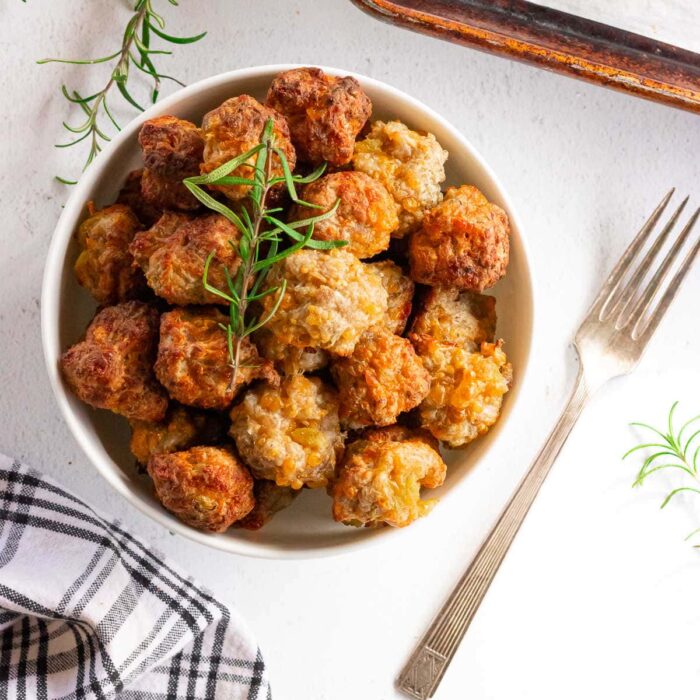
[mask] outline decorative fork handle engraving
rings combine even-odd
[[[590,395],[580,369],[574,391],[558,422],[465,573],[436,617],[397,679],[397,687],[411,697],[423,700],[432,697],[444,674],[540,488]]]
[[[424,700],[432,695],[437,684],[441,678],[449,660],[443,655],[428,646],[419,646],[414,653],[401,675],[399,681],[399,687],[408,695],[419,700]]]

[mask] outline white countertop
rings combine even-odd
[[[211,31],[202,43],[180,49],[161,66],[188,82],[235,67],[276,62],[324,63],[368,74],[412,93],[457,125],[486,157],[513,196],[533,256],[538,329],[527,396],[531,421],[511,426],[463,488],[463,497],[435,509],[426,528],[393,544],[338,558],[291,562],[262,561],[221,554],[165,532],[116,495],[86,461],[58,414],[44,372],[39,329],[39,290],[45,251],[68,190],[50,179],[53,173],[71,173],[83,162],[78,149],[53,150],[69,109],[57,90],[62,79],[79,87],[84,70],[73,66],[35,66],[33,60],[48,54],[83,57],[111,47],[103,33],[124,23],[125,4],[104,0],[8,2],[0,10],[0,112],[2,116],[0,279],[0,449],[48,472],[106,513],[118,517],[242,612],[257,634],[269,666],[276,700],[381,700],[395,698],[394,677],[530,461],[561,408],[576,371],[570,339],[601,280],[653,206],[672,184],[700,204],[700,121],[698,117],[390,27],[364,15],[346,0],[182,1],[179,9],[158,1],[173,33]],[[673,399],[681,398],[684,416],[700,412],[699,342],[700,269],[697,265],[650,347],[637,374],[609,385],[595,398],[572,435],[475,620],[436,697],[440,700],[587,699],[593,697],[696,698],[700,671],[697,655],[700,561],[683,536],[700,523],[700,502],[682,499],[662,512],[657,509],[666,484],[663,479],[637,492],[629,487],[637,465],[619,460],[635,438],[625,424],[632,419],[662,422]]]

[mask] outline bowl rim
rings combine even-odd
[[[90,462],[107,482],[133,506],[172,533],[225,552],[265,559],[305,559],[332,556],[356,551],[381,542],[386,543],[407,532],[415,532],[425,519],[421,519],[410,528],[383,528],[368,532],[368,536],[344,543],[324,545],[318,547],[286,549],[281,545],[259,543],[231,537],[201,532],[182,523],[155,503],[147,503],[137,498],[125,480],[119,476],[112,460],[105,460],[84,430],[83,422],[72,409],[57,365],[61,352],[58,323],[61,305],[61,288],[65,254],[86,201],[95,183],[109,166],[113,154],[124,142],[134,138],[144,121],[174,109],[184,99],[195,96],[198,92],[247,79],[259,78],[310,64],[270,64],[232,70],[203,79],[178,90],[142,112],[115,135],[97,160],[82,175],[67,201],[54,229],[46,257],[41,290],[41,337],[45,364],[52,390],[62,416],[74,438]],[[522,254],[529,304],[529,335],[523,358],[518,367],[518,381],[509,394],[509,413],[506,424],[514,422],[522,411],[522,398],[527,386],[536,326],[536,309],[531,257],[518,214],[508,193],[501,181],[471,142],[451,123],[426,104],[397,88],[384,82],[356,72],[333,67],[314,65],[330,75],[354,77],[361,83],[413,107],[448,131],[478,165],[497,191],[518,234],[518,242]],[[463,479],[440,498],[443,508],[464,486]],[[491,450],[490,445],[479,459],[484,460]]]

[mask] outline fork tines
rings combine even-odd
[[[651,309],[652,303],[688,240],[700,213],[700,208],[696,209],[683,227],[650,280],[646,281],[647,277],[688,202],[688,196],[683,200],[668,220],[638,265],[633,264],[655,229],[676,189],[672,189],[662,200],[627,249],[604,285],[594,305],[600,321],[613,320],[617,331],[629,328],[631,337],[636,341],[639,337],[646,341],[651,336],[674,297],[700,249],[700,236],[696,238],[656,306]]]

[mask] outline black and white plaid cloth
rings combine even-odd
[[[196,583],[115,522],[109,522],[76,497],[33,470],[0,455],[0,698],[37,700],[95,698],[118,698],[128,700],[190,700],[235,699],[268,700],[271,696],[265,665],[256,643],[237,614],[223,606]]]

